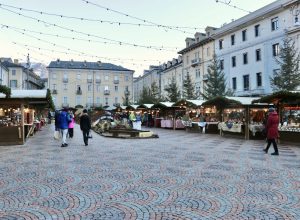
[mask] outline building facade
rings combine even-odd
[[[9,86],[8,75],[9,73],[9,69],[3,64],[1,60],[0,61],[0,85],[3,85],[8,87]]]
[[[298,1],[288,0],[278,0],[258,10],[228,24],[218,29],[212,37],[215,39],[215,52],[219,60],[226,77],[228,88],[233,89],[235,96],[260,96],[272,93],[270,79],[276,71],[279,71],[280,67],[276,61],[282,42],[285,37],[292,37],[295,42],[296,48],[299,52],[299,36],[300,32],[298,18],[298,13],[300,9]]]
[[[52,61],[47,68],[49,73],[48,80],[48,85],[52,95],[56,108],[81,106],[89,108],[93,107],[118,106],[123,104],[123,99],[125,98],[125,94],[129,94],[131,101],[132,99],[133,85],[133,75],[134,71],[109,63],[94,62],[66,61],[60,61],[59,59],[56,61]]]

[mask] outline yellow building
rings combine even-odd
[[[49,72],[48,81],[48,85],[52,95],[56,108],[82,106],[88,108],[93,107],[118,106],[123,104],[125,96],[129,95],[130,102],[131,100],[133,88],[133,75],[134,71],[112,64],[108,63],[80,61],[60,61],[59,59],[56,61],[52,61],[47,68]]]

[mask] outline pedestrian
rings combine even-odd
[[[71,120],[68,126],[68,130],[69,138],[73,138],[74,134],[74,129],[75,121],[74,116],[71,110],[69,113]]]
[[[58,118],[59,125],[60,131],[61,129],[62,139],[62,143],[61,147],[67,147],[68,145],[66,141],[67,137],[69,123],[71,120],[70,116],[67,109],[65,107],[61,112]]]
[[[265,153],[268,153],[269,148],[272,142],[274,149],[274,153],[270,154],[273,155],[279,155],[279,153],[277,145],[276,140],[279,136],[278,129],[279,122],[279,118],[277,113],[274,108],[269,108],[269,115],[267,121],[266,127],[267,137],[267,141],[268,143],[266,148],[264,149]]]
[[[80,129],[82,130],[84,143],[85,143],[85,146],[88,146],[88,140],[91,127],[91,122],[86,109],[85,110],[84,108],[83,113],[80,118]]]

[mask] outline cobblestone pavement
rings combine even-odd
[[[89,145],[85,148],[78,125],[76,126],[74,139],[69,140],[69,146],[65,148],[60,148],[60,142],[54,140],[50,124],[40,132],[28,140],[25,146],[0,146],[0,219],[141,219],[251,219],[300,219],[300,147],[279,144],[280,156],[271,156],[272,148],[267,156],[262,150],[264,141],[248,141],[226,138],[215,135],[190,133],[163,129],[151,129],[160,136],[156,139],[121,139],[105,138],[95,134]]]

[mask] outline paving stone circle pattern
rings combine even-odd
[[[280,156],[270,156],[273,150],[272,146],[268,155],[263,152],[264,141],[248,141],[208,134],[190,133],[182,130],[150,129],[160,136],[156,139],[119,139],[107,138],[94,134],[88,146],[84,146],[81,133],[78,126],[75,127],[74,138],[68,140],[69,146],[65,148],[60,147],[60,142],[53,139],[53,125],[47,125],[38,133],[29,139],[24,146],[0,146],[0,220],[59,219],[66,219],[71,220],[84,219],[91,220],[106,219],[119,220],[124,219],[157,220],[228,219],[267,219],[271,220],[284,219],[300,220],[300,147],[295,145],[279,144]]]

